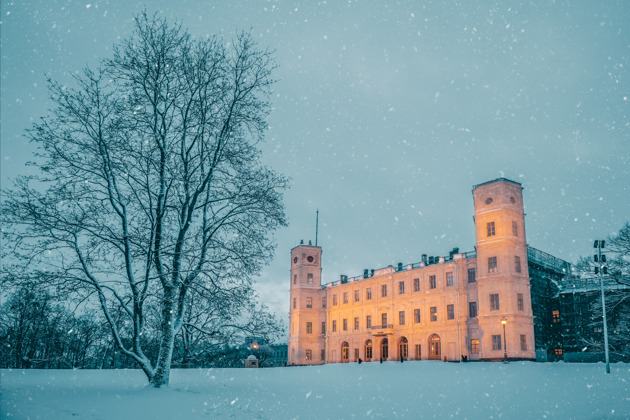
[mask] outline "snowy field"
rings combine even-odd
[[[378,418],[559,419],[630,419],[630,364],[612,364],[610,376],[605,374],[603,364],[581,364],[516,362],[505,365],[498,363],[448,363],[424,362],[351,364],[292,368],[173,370],[169,389],[154,390],[146,387],[146,381],[141,371],[1,370],[0,418],[5,419],[331,419]]]

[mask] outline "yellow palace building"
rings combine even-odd
[[[504,178],[473,186],[474,218],[476,237],[475,252],[461,253],[456,249],[447,257],[422,257],[422,262],[364,271],[363,276],[349,278],[343,275],[338,281],[321,285],[321,246],[301,245],[291,249],[290,317],[288,345],[288,365],[308,365],[354,361],[419,360],[430,359],[456,361],[465,358],[469,360],[535,359],[534,333],[521,184]]]

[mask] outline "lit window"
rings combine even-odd
[[[399,294],[404,294],[405,292],[404,281],[400,281],[399,284]]]
[[[520,335],[520,343],[521,349],[522,351],[526,351],[527,349],[526,335]]]
[[[371,316],[372,315],[367,315],[366,318],[366,328],[370,329],[372,327]]]
[[[359,329],[359,319],[360,318],[356,317],[354,319],[354,329],[357,330]]]
[[[472,339],[471,342],[471,353],[474,354],[479,354],[479,340],[477,339]]]
[[[521,293],[517,293],[517,307],[519,311],[524,311],[524,305],[523,294]]]
[[[559,348],[558,349],[554,349],[555,356],[556,355],[561,355],[563,354],[563,350]]]
[[[308,349],[306,351],[306,360],[312,360],[312,350]]]
[[[558,310],[554,310],[552,313],[553,323],[559,323],[560,321],[560,314]]]
[[[502,349],[501,344],[501,335],[492,335],[492,350],[500,350]]]
[[[306,333],[308,334],[312,334],[312,322],[307,322],[306,325]]]
[[[494,222],[491,222],[487,223],[487,236],[489,237],[491,236],[495,236],[495,224]]]
[[[477,316],[477,302],[469,302],[469,318],[476,318]]]
[[[414,309],[414,323],[421,323],[421,314],[420,309]]]
[[[493,257],[489,257],[488,260],[488,272],[491,273],[497,271],[497,257],[495,256]]]
[[[308,284],[312,284],[313,282],[313,275],[312,273],[308,273],[307,276],[307,282]]]
[[[360,292],[358,289],[354,291],[354,301],[357,302],[360,300]]]
[[[387,285],[382,285],[382,297],[386,297],[387,295]]]
[[[430,321],[432,322],[436,322],[437,320],[437,307],[431,307],[430,310]]]
[[[491,306],[490,310],[493,311],[497,311],[500,309],[499,300],[499,294],[491,294],[490,297],[490,302]]]
[[[372,296],[372,293],[371,288],[367,288],[366,291],[366,300],[371,300]]]
[[[468,283],[475,283],[476,281],[476,270],[475,268],[471,268],[469,269],[468,270]]]
[[[421,279],[417,278],[415,279],[414,280],[414,292],[416,292],[420,291],[420,280]]]
[[[449,320],[453,320],[454,318],[454,306],[453,304],[449,304],[448,306],[447,304],[447,319]]]
[[[312,297],[307,297],[306,300],[306,307],[308,308],[312,308]]]
[[[521,273],[521,263],[519,255],[514,257],[515,268],[515,272],[520,273]]]
[[[382,323],[381,321],[382,328],[387,328],[387,313],[382,313]]]
[[[336,332],[337,328],[337,322],[338,321],[334,320],[332,322],[332,332]]]
[[[348,303],[348,292],[344,292],[343,297],[343,303],[346,304]]]
[[[429,275],[429,288],[431,289],[435,289],[436,287],[436,277],[435,275],[431,275],[430,277]]]
[[[399,325],[405,325],[405,312],[403,311],[399,311]]]
[[[453,273],[451,272],[447,272],[446,275],[446,283],[447,287],[449,286],[453,286]]]
[[[343,331],[347,331],[348,330],[348,326],[347,319],[343,319]]]
[[[338,303],[337,295],[335,293],[333,296],[333,306],[336,306]]]

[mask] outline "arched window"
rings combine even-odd
[[[383,338],[381,341],[381,358],[386,361],[389,356],[388,347],[388,340],[387,338]]]
[[[372,358],[372,340],[368,339],[365,344],[365,357],[366,361],[370,361]]]
[[[349,362],[349,345],[348,343],[344,341],[341,346],[341,361],[345,363]]]
[[[428,341],[429,349],[429,359],[440,359],[441,353],[441,349],[440,338],[438,335],[434,334],[429,337]]]
[[[399,359],[407,359],[408,357],[408,341],[405,337],[401,337],[399,340]]]

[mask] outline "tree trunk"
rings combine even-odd
[[[169,288],[165,288],[162,315],[163,316],[161,328],[162,335],[160,341],[160,346],[158,358],[153,374],[149,379],[150,385],[156,388],[159,388],[165,385],[168,386],[170,377],[170,373],[175,335],[174,327],[175,315],[175,294],[173,289]]]

